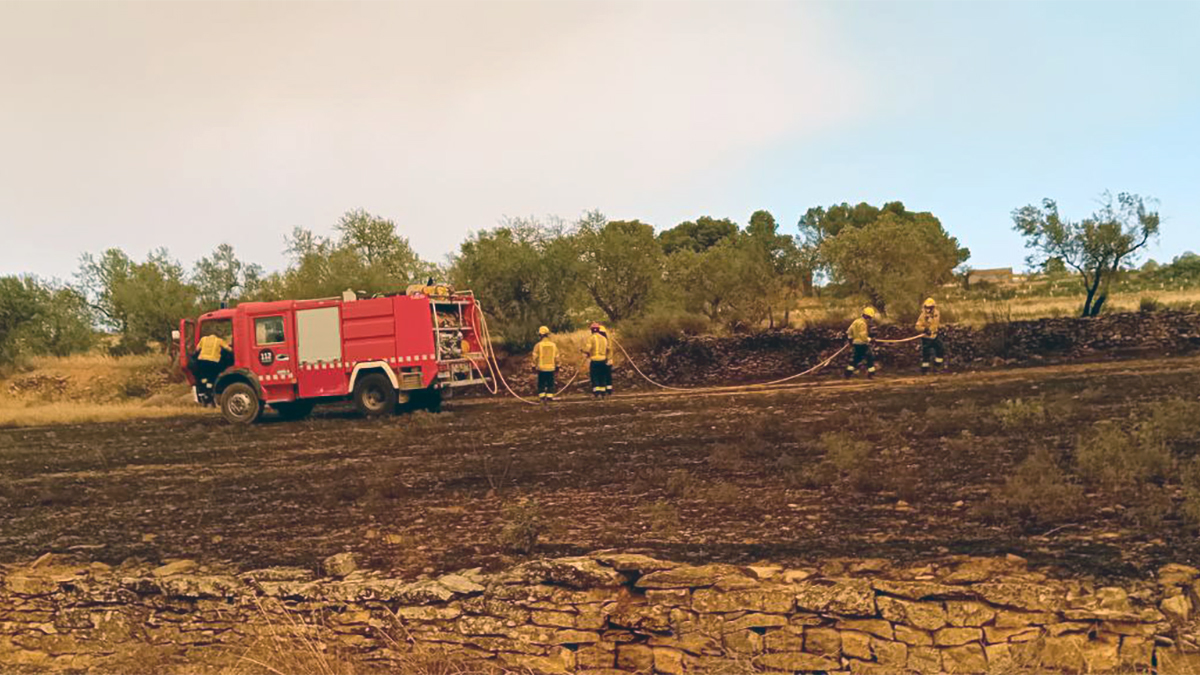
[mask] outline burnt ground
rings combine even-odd
[[[1170,396],[1195,400],[1200,389],[1200,357],[1059,366],[851,383],[830,380],[781,390],[720,394],[632,393],[601,402],[576,397],[546,411],[507,400],[456,400],[441,414],[418,413],[368,421],[335,409],[301,422],[268,421],[251,428],[232,428],[213,417],[0,431],[0,562],[21,561],[52,551],[115,564],[131,556],[154,562],[174,558],[229,562],[243,569],[279,564],[315,567],[325,555],[356,550],[365,566],[407,574],[506,564],[522,559],[503,544],[502,529],[520,503],[544,533],[532,556],[563,555],[606,547],[636,548],[676,560],[805,564],[831,557],[879,557],[908,561],[950,553],[1017,554],[1076,573],[1115,577],[1144,574],[1163,562],[1200,562],[1200,544],[1193,530],[1169,516],[1149,525],[1133,523],[1120,503],[1092,494],[1084,515],[1053,527],[994,516],[988,499],[1026,454],[1042,445],[1062,452],[1095,419],[1123,419]],[[853,475],[819,477],[828,446],[819,436],[840,430],[870,444]],[[998,402],[1018,398],[1042,400],[1050,417],[1006,431],[991,411]],[[1196,453],[1195,438],[1174,448],[1181,457]]]

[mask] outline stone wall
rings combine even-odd
[[[1114,314],[1093,319],[1060,318],[1000,323],[977,328],[948,325],[941,331],[952,367],[961,369],[1050,360],[1060,361],[1134,354],[1165,355],[1192,352],[1200,347],[1200,314],[1184,312]],[[725,337],[707,336],[686,338],[658,352],[641,358],[639,363],[653,378],[676,384],[713,384],[759,380],[786,376],[807,369],[844,344],[846,335],[841,328],[770,332],[757,335]],[[919,342],[894,345],[878,344],[875,351],[884,369],[917,370]],[[910,326],[888,325],[877,330],[878,337],[889,339],[907,338],[915,332]],[[621,376],[629,378],[627,385],[636,384],[636,375],[618,369]]]
[[[279,638],[279,626],[306,634],[315,644],[349,650],[365,661],[393,662],[411,650],[442,650],[483,670],[592,673],[829,672],[870,673],[1008,673],[1025,666],[1044,672],[1200,673],[1194,606],[1200,589],[1200,571],[1186,566],[1168,565],[1153,580],[1105,588],[1085,580],[1058,580],[1027,568],[1022,558],[951,558],[904,569],[876,560],[834,561],[813,569],[783,569],[775,566],[683,565],[635,554],[601,552],[591,556],[533,561],[492,575],[473,571],[405,581],[355,569],[348,553],[327,561],[325,578],[300,568],[274,568],[235,573],[180,560],[164,566],[72,564],[47,556],[31,565],[5,567],[0,602],[0,662],[45,670],[86,669],[105,673],[121,656],[151,647],[185,656],[190,664],[213,663],[244,652],[256,641]]]

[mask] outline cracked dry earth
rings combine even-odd
[[[1123,418],[1171,396],[1195,399],[1200,388],[1200,358],[1174,358],[1060,366],[848,383],[826,381],[770,391],[697,394],[633,392],[600,402],[570,397],[547,410],[498,399],[451,401],[443,414],[410,414],[369,421],[335,408],[302,422],[266,421],[252,428],[232,428],[215,416],[35,429],[0,430],[0,563],[27,560],[47,552],[69,553],[113,565],[132,557],[154,563],[181,558],[230,564],[245,569],[275,565],[315,566],[328,555],[353,550],[366,567],[408,575],[470,568],[498,569],[529,557],[569,555],[602,548],[638,549],[672,561],[803,564],[832,557],[886,558],[902,562],[949,554],[1015,554],[1071,572],[1109,578],[1146,576],[1164,562],[1200,562],[1200,544],[1189,527],[1167,520],[1151,527],[1131,524],[1120,505],[1096,498],[1086,518],[1051,528],[989,518],[983,507],[1017,462],[1038,447],[1066,449],[1094,420]],[[871,448],[858,480],[834,476],[820,486],[807,478],[826,457],[821,435],[842,430]],[[502,540],[506,504],[536,505],[542,540],[528,556],[511,553]],[[1045,422],[1007,431],[996,421],[992,406],[1013,398],[1041,398],[1052,413]]]

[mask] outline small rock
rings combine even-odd
[[[197,569],[198,565],[195,560],[187,560],[185,559],[172,562],[159,567],[152,571],[152,575],[159,578],[174,575],[189,573]]]
[[[330,556],[323,561],[323,568],[326,574],[333,577],[342,578],[346,576],[357,569],[356,555],[351,552],[345,552]]]
[[[1179,595],[1162,600],[1160,607],[1161,611],[1173,622],[1182,623],[1186,622],[1190,616],[1192,608],[1190,600],[1184,595]]]

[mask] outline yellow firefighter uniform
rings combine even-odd
[[[545,337],[535,345],[533,353],[534,364],[538,371],[543,372],[552,372],[557,368],[558,349],[555,343],[549,337]]]
[[[587,345],[586,351],[592,361],[604,362],[608,362],[608,338],[600,332],[595,332],[590,335]]]
[[[858,317],[850,326],[847,332],[848,337],[854,345],[865,345],[871,342],[869,327],[866,318]]]
[[[205,361],[220,362],[222,350],[230,350],[230,345],[217,335],[206,335],[199,340],[199,352],[198,359]]]
[[[937,338],[940,326],[940,312],[935,308],[931,311],[921,311],[914,328],[929,338]]]

